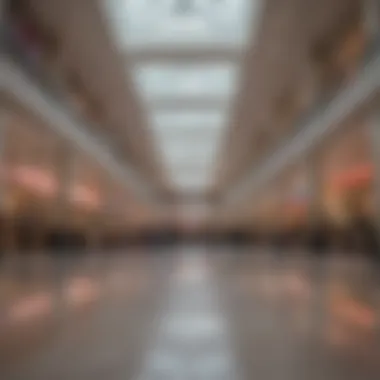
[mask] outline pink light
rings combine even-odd
[[[45,196],[50,197],[56,194],[57,190],[57,182],[56,180],[49,171],[40,169],[33,166],[22,165],[14,167],[10,170],[9,175],[10,179],[16,183],[34,192]]]
[[[90,279],[82,277],[78,277],[71,280],[67,287],[65,291],[67,303],[71,306],[78,306],[93,301],[97,298],[99,294],[97,286],[93,283]]]
[[[373,165],[369,163],[360,164],[341,172],[334,177],[334,183],[337,187],[342,188],[350,188],[366,184],[370,182],[373,177]]]
[[[52,302],[51,295],[47,293],[39,293],[34,295],[22,298],[21,300],[12,305],[8,311],[9,318],[13,322],[18,322],[29,321],[37,317],[49,314],[51,311],[52,306]]]
[[[100,201],[97,192],[84,185],[74,185],[70,193],[70,198],[72,202],[80,204],[86,207],[91,209],[95,209],[99,207],[100,205]]]

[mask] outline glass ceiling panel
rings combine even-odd
[[[195,128],[199,127],[216,129],[225,127],[225,115],[223,112],[213,111],[196,112],[190,111],[174,111],[170,112],[164,112],[154,113],[152,116],[152,125],[154,129],[178,129],[185,128],[185,129],[194,127]]]
[[[150,101],[165,98],[175,99],[182,98],[210,97],[218,99],[226,100],[234,93],[236,85],[236,67],[231,64],[210,64],[188,65],[176,65],[152,64],[139,67],[135,71],[135,78],[138,89],[144,99]]]
[[[206,162],[212,161],[215,156],[215,150],[211,150],[209,147],[201,149],[179,149],[181,148],[175,149],[163,149],[163,154],[164,160],[169,163],[174,163],[179,161],[189,163],[193,161],[194,155],[198,161],[202,159]]]
[[[196,177],[198,176],[185,176],[177,177],[175,176],[171,178],[173,182],[177,187],[189,189],[202,189],[208,185],[210,181],[210,177],[209,176],[203,177],[205,176]]]
[[[207,182],[210,177],[210,171],[208,170],[199,170],[195,171],[182,171],[170,172],[172,180],[177,183],[181,182],[182,183],[191,181],[192,182],[203,183]]]
[[[256,10],[257,1],[253,0],[102,0],[111,21],[116,36],[122,48],[143,48],[168,46],[169,47],[183,47],[188,48],[213,45],[234,46],[240,46],[246,44],[249,36],[252,12]]]
[[[160,131],[155,134],[155,138],[158,144],[164,149],[171,149],[169,150],[178,149],[195,149],[212,149],[216,146],[220,144],[222,139],[222,130],[215,130],[215,133],[210,134],[205,131],[203,132],[201,131],[197,134],[190,135],[186,133],[184,136],[179,136],[173,133],[168,132],[164,131]]]

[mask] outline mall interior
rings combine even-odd
[[[9,380],[279,380],[380,380],[380,0],[0,0],[0,379]]]

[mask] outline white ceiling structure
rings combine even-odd
[[[102,0],[117,48],[135,64],[125,74],[132,77],[135,88],[144,110],[151,130],[174,190],[195,193],[206,191],[211,185],[215,175],[217,157],[228,128],[234,96],[239,90],[239,76],[243,53],[249,44],[255,20],[259,10],[259,0]],[[210,61],[202,52],[207,51],[223,51],[216,60]],[[150,59],[139,59],[142,53],[147,55]],[[181,55],[186,54],[187,60],[180,59]],[[155,60],[155,51],[161,58]]]

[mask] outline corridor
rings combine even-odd
[[[246,380],[255,378],[264,380],[291,379],[335,380],[378,379],[380,372],[380,358],[378,324],[380,299],[373,282],[373,274],[368,262],[360,258],[335,255],[322,262],[296,252],[280,259],[271,251],[257,248],[208,250],[199,246],[175,248],[170,252],[139,252],[94,259],[82,265],[81,273],[68,270],[61,284],[38,286],[39,290],[29,291],[29,298],[42,293],[47,295],[48,305],[35,301],[35,312],[25,307],[15,311],[25,297],[20,294],[7,301],[1,324],[1,378],[5,380],[96,379],[124,379],[149,380],[168,379],[208,380],[215,379]],[[70,283],[78,285],[76,291],[70,290]]]
[[[0,0],[0,380],[380,380],[380,0]]]

